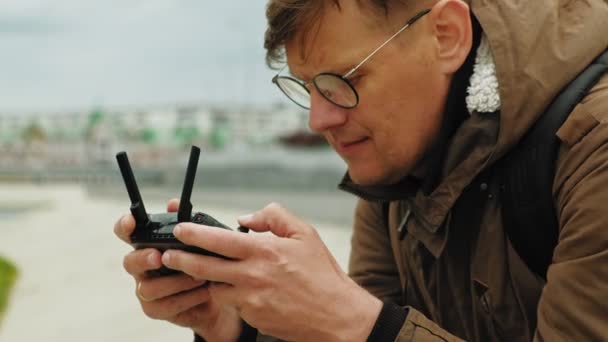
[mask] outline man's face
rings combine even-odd
[[[434,50],[436,45],[432,32],[423,17],[385,46],[349,78],[360,96],[359,104],[354,109],[343,109],[327,101],[312,86],[309,125],[312,130],[322,134],[348,165],[350,176],[354,182],[364,185],[395,183],[416,169],[438,132],[449,85],[449,78],[434,69]],[[307,82],[321,72],[331,72],[342,75],[355,66],[402,26],[413,14],[411,10],[391,13],[386,18],[359,6],[356,1],[342,1],[340,9],[329,5],[320,21],[317,33],[312,32],[302,45],[298,36],[286,45],[288,65],[293,75]]]

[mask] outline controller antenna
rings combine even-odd
[[[200,149],[196,146],[192,146],[188,164],[185,178],[181,196],[180,203],[177,216],[179,222],[191,222],[192,206],[190,201],[199,158],[200,153]]]
[[[130,210],[135,219],[138,224],[148,224],[149,219],[147,214],[132,170],[126,153],[125,151],[117,153],[116,157],[127,191],[131,201],[131,205]]]

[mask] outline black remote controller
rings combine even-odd
[[[193,214],[190,200],[200,153],[200,148],[192,146],[191,152],[181,196],[178,213],[148,214],[145,208],[127,156],[126,152],[120,152],[116,155],[117,161],[131,201],[130,210],[136,221],[136,227],[130,238],[135,249],[154,248],[162,252],[169,249],[177,249],[199,254],[225,258],[224,256],[193,246],[185,245],[173,236],[173,229],[178,223],[189,222],[231,230],[233,230],[205,213],[199,212]],[[178,273],[177,271],[162,267],[163,268],[147,272],[148,276],[161,276]],[[238,227],[238,231],[247,233],[249,229],[242,227]]]

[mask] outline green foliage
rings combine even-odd
[[[193,143],[196,139],[200,137],[201,133],[197,127],[177,127],[174,132],[174,141],[179,144],[189,144]]]
[[[105,116],[105,114],[103,110],[99,109],[94,109],[89,115],[89,120],[88,125],[89,127],[93,127],[97,125],[101,122],[102,122]]]
[[[98,126],[103,123],[105,116],[105,114],[103,110],[99,109],[95,109],[89,114],[88,119],[88,123],[86,124],[85,133],[85,138],[90,141],[90,140],[94,138],[95,134],[95,132]]]
[[[159,139],[159,135],[157,131],[151,128],[143,128],[140,133],[140,137],[141,141],[147,144],[152,144],[156,143]]]
[[[17,270],[15,266],[7,260],[0,257],[0,321],[7,307],[9,295],[17,277]]]
[[[216,149],[221,149],[226,146],[230,138],[228,129],[225,127],[220,126],[214,128],[209,138],[209,142],[211,146],[212,147]]]
[[[43,128],[36,121],[32,121],[22,132],[22,138],[26,143],[41,142],[47,140],[47,136]]]

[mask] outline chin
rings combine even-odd
[[[397,183],[408,173],[402,171],[404,170],[395,171],[379,169],[365,169],[349,168],[348,172],[351,180],[358,185],[364,186],[385,185],[389,185]]]
[[[349,170],[349,175],[351,179],[355,184],[363,186],[367,186],[382,185],[391,184],[390,179],[385,175],[374,173],[358,172],[355,170]]]

